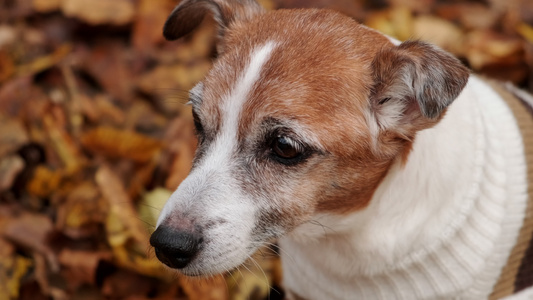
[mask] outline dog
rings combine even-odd
[[[398,42],[339,13],[329,10],[307,9],[264,11],[254,0],[182,0],[170,15],[164,27],[164,36],[171,41],[187,35],[210,13],[218,23],[217,58],[207,76],[189,92],[198,139],[198,147],[191,172],[165,204],[150,240],[160,261],[188,276],[207,276],[232,270],[240,265],[261,246],[274,240],[279,240],[283,269],[283,283],[288,299],[495,299],[510,295],[526,286],[521,279],[533,274],[527,267],[527,250],[531,240],[533,222],[524,216],[532,213],[533,119],[529,111],[533,97],[514,87],[491,82],[474,75],[453,56],[435,46],[419,41]]]

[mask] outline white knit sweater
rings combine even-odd
[[[515,242],[523,221],[527,198],[526,168],[521,135],[511,112],[501,98],[479,79],[472,76],[463,92],[450,107],[442,121],[436,127],[420,132],[417,136],[406,166],[398,164],[392,168],[376,192],[369,206],[361,211],[345,216],[317,215],[313,222],[301,226],[280,241],[286,289],[306,299],[486,299],[491,292]]]

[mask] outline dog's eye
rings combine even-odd
[[[301,156],[303,152],[302,146],[296,142],[289,138],[281,136],[277,136],[279,137],[275,138],[272,144],[272,150],[274,154],[278,157],[282,159],[288,160],[295,159]]]

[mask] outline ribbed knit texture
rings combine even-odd
[[[533,120],[533,108],[513,95],[510,91],[505,89],[497,83],[491,83],[491,86],[505,99],[507,104],[513,112],[523,137],[527,162],[529,187],[528,192],[529,197],[525,220],[519,234],[518,240],[511,253],[506,265],[503,269],[500,278],[489,299],[499,299],[517,292],[533,283],[533,264],[531,260],[533,253],[525,254],[532,251],[533,221]]]
[[[476,77],[471,77],[469,85],[470,89],[468,95],[479,109],[471,112],[477,128],[475,132],[475,165],[472,169],[473,179],[465,194],[461,205],[448,227],[435,239],[395,264],[393,269],[383,274],[372,276],[359,276],[343,282],[335,282],[332,288],[332,279],[314,274],[321,272],[306,265],[305,258],[295,256],[291,263],[287,265],[287,276],[300,277],[300,286],[293,290],[305,299],[342,299],[349,295],[348,299],[487,299],[495,286],[512,250],[520,252],[524,250],[513,250],[523,223],[527,205],[527,173],[522,136],[512,111],[496,92],[491,91],[489,86]],[[301,283],[307,279],[312,280],[313,291],[322,295],[314,295],[304,289],[311,285]],[[527,135],[531,145],[531,125],[528,132],[521,132]],[[509,263],[521,265],[510,258]],[[509,276],[505,270],[503,275],[513,277],[513,270]]]

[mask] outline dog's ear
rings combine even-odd
[[[380,50],[372,62],[373,85],[370,97],[371,112],[380,131],[395,131],[409,140],[417,131],[435,125],[447,108],[458,96],[468,81],[469,71],[461,62],[450,54],[429,44],[418,41],[407,41],[397,46],[387,47]]]
[[[171,13],[164,26],[163,33],[164,37],[169,40],[175,40],[188,34],[196,28],[202,21],[207,14],[212,14],[219,27],[219,38],[223,35],[224,30],[234,21],[247,19],[263,12],[263,8],[254,0],[182,0]]]

